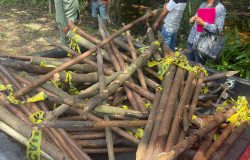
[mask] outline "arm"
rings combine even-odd
[[[88,5],[89,4],[91,0],[83,0],[83,4]]]
[[[67,20],[64,13],[63,4],[63,0],[54,0],[56,13],[56,22],[60,25],[58,26],[64,30],[67,26]]]
[[[216,33],[218,30],[219,32],[223,30],[224,23],[226,12],[226,8],[225,10],[224,6],[220,6],[220,8],[216,9],[216,11],[215,24],[210,24],[206,22],[204,22],[201,18],[197,17],[196,18],[196,23],[203,26],[204,28],[205,29],[209,31],[209,32]]]
[[[160,25],[165,17],[169,11],[167,8],[167,4],[165,4],[161,13],[159,17],[155,23],[154,22],[153,28],[156,30]]]
[[[217,13],[215,19],[215,24],[211,24],[207,23],[204,24],[204,28],[210,32],[215,33],[217,31],[221,32],[223,30],[224,22],[226,14],[226,8],[225,10],[224,6],[221,7],[217,10],[216,11]]]

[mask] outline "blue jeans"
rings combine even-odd
[[[198,53],[197,50],[194,49],[192,52],[187,54],[186,56],[189,61],[193,61],[197,63],[205,64],[205,63],[201,58]],[[186,50],[187,49],[192,49],[193,45],[194,44],[188,43],[187,46]]]
[[[97,11],[99,10],[100,15],[103,20],[107,20],[106,8],[106,4],[104,4],[100,1],[102,0],[97,0],[99,1],[95,2],[92,1],[91,7],[92,13],[92,17],[97,18]]]
[[[164,39],[164,41],[169,48],[173,51],[175,51],[176,44],[177,34],[178,33],[173,33],[167,32],[165,26],[164,28],[163,26],[162,31],[161,33]]]

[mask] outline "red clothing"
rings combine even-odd
[[[102,0],[102,3],[109,4],[110,2],[110,0]]]

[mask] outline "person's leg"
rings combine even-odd
[[[185,55],[189,61],[195,61],[195,53],[194,52],[196,51],[193,51]],[[193,44],[189,43],[188,43],[186,48],[187,50],[191,50],[193,46]]]
[[[101,3],[100,6],[99,11],[100,9],[100,15],[105,25],[106,25],[108,17],[107,16],[106,8],[107,8],[106,4]]]
[[[162,31],[161,33],[164,39],[165,44],[172,50],[171,46],[172,38],[171,34],[168,32],[167,33],[165,26],[164,28],[163,26]]]
[[[173,51],[175,51],[176,43],[177,37],[177,33],[171,33],[172,39],[171,40],[170,49]]]
[[[92,16],[94,20],[94,26],[93,26],[95,29],[98,28],[98,20],[97,16],[98,2],[96,1],[97,2],[92,1],[91,6]]]

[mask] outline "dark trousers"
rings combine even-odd
[[[193,51],[187,54],[186,55],[186,56],[189,61],[193,61],[197,63],[205,64],[205,62],[200,56],[196,49],[193,49]],[[192,49],[193,48],[193,44],[189,43],[187,45],[187,49]]]

